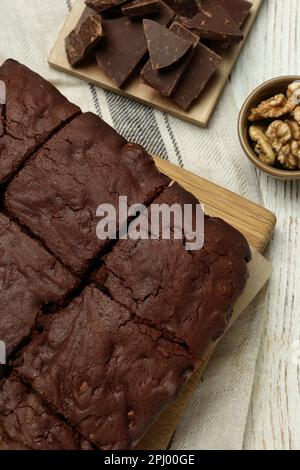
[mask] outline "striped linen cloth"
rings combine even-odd
[[[258,203],[262,202],[256,172],[243,155],[238,141],[236,129],[238,110],[235,104],[230,84],[227,85],[207,131],[145,106],[49,68],[47,64],[47,54],[55,39],[62,22],[72,6],[71,0],[13,0],[1,0],[0,5],[1,26],[0,31],[0,63],[10,57],[22,62],[53,83],[60,91],[84,110],[95,112],[127,139],[142,144],[151,153],[157,155],[206,178]],[[263,308],[263,297],[257,299],[247,312],[224,337],[207,369],[202,382],[187,408],[186,412],[171,444],[171,449],[241,449],[243,445],[243,437],[246,423],[262,329],[263,316],[256,313]]]

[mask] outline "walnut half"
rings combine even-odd
[[[278,154],[278,160],[285,169],[290,170],[294,170],[298,168],[299,166],[299,160],[297,157],[298,150],[297,141],[293,141],[292,144],[288,144],[282,147]]]
[[[300,169],[300,80],[294,82],[289,85],[286,92],[286,96],[282,93],[262,102],[255,108],[253,108],[249,117],[249,121],[265,120],[265,122],[251,126],[249,130],[249,134],[251,138],[255,143],[254,149],[260,160],[271,166],[280,163],[283,168],[290,170]],[[277,118],[287,115],[281,120]]]
[[[249,134],[252,140],[256,142],[255,151],[262,162],[272,167],[275,163],[275,153],[269,140],[266,136],[261,126],[252,125],[249,130]]]
[[[273,149],[277,152],[279,152],[284,145],[289,142],[292,137],[292,133],[290,128],[288,124],[280,120],[275,120],[277,121],[272,122],[268,128],[266,132],[266,136],[269,140],[271,144]]]
[[[297,106],[294,111],[293,116],[296,122],[300,125],[300,106]]]
[[[252,109],[249,117],[249,121],[255,121],[263,119],[276,118],[280,117],[293,111],[297,105],[293,97],[288,98],[283,94],[279,94],[265,101],[262,101],[257,107]]]

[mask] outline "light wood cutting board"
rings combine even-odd
[[[249,266],[249,277],[245,291],[235,306],[231,324],[238,318],[266,283],[271,275],[271,266],[261,254],[269,241],[276,223],[276,216],[262,207],[251,202],[229,191],[159,158],[154,158],[159,169],[196,196],[199,201],[204,205],[205,212],[210,215],[220,217],[241,231],[246,237],[253,248],[252,252],[253,258]],[[165,410],[163,414],[159,417],[136,448],[139,450],[162,450],[167,448],[178,425],[185,408],[191,396],[198,385],[201,377],[216,347],[216,343],[211,343],[199,366],[197,371],[185,387],[178,400]]]
[[[92,63],[83,67],[77,68],[73,68],[69,65],[65,51],[64,42],[66,37],[76,25],[84,9],[84,0],[77,0],[71,12],[67,17],[49,54],[48,61],[51,66],[59,70],[73,75],[103,88],[133,99],[141,103],[155,108],[202,127],[207,127],[208,123],[229,76],[236,62],[249,33],[253,25],[263,0],[252,0],[253,6],[250,14],[243,28],[244,39],[239,45],[229,49],[221,51],[222,62],[216,73],[193,106],[186,112],[179,108],[171,99],[162,97],[153,89],[142,82],[139,77],[135,77],[129,80],[125,87],[121,91],[113,82],[97,65],[96,60]]]

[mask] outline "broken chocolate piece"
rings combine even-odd
[[[98,12],[102,12],[108,10],[108,9],[116,7],[123,4],[124,3],[129,0],[86,0],[85,2],[88,7],[92,8],[96,11]]]
[[[192,47],[192,42],[182,39],[170,30],[161,26],[153,20],[144,20],[143,22],[152,66],[156,71],[170,66],[177,63],[188,51]]]
[[[159,7],[159,0],[136,0],[132,2],[131,2],[123,7],[122,6],[122,11],[125,16],[134,17],[143,17],[149,15],[158,11]]]
[[[202,6],[200,12],[192,18],[182,18],[181,21],[184,26],[196,32],[200,35],[200,37],[218,41],[238,43],[243,39],[243,34],[225,10],[219,3],[213,2],[210,0],[203,0],[201,4]]]
[[[233,20],[237,25],[239,28],[243,26],[249,14],[253,4],[246,0],[219,0],[222,5]]]
[[[142,22],[125,17],[102,21],[105,33],[101,46],[97,51],[96,55],[97,61],[101,69],[115,82],[118,87],[122,87],[127,80],[139,64],[147,52],[147,43]],[[164,2],[160,1],[160,6],[158,12],[153,15],[154,20],[164,26],[168,25],[174,17],[174,13]]]
[[[194,45],[189,52],[176,64],[163,70],[157,70],[153,69],[150,59],[141,72],[142,77],[148,85],[157,90],[162,96],[170,96],[174,91],[180,79],[186,70],[193,56],[195,48],[199,41],[199,37],[193,34],[192,32],[185,28],[176,21],[169,29],[180,37],[189,41]]]
[[[69,62],[72,66],[80,65],[88,56],[91,51],[99,44],[104,35],[101,16],[97,14],[87,16],[88,17],[80,21],[75,29],[66,37],[65,42],[66,51]]]
[[[186,110],[190,107],[194,100],[198,98],[200,94],[218,67],[221,61],[220,57],[204,45],[199,43],[196,48],[194,55],[185,74],[184,75],[173,96],[174,101],[182,108]]]
[[[178,22],[176,21],[171,25],[170,29],[171,31],[181,38],[191,42],[193,47],[196,47],[199,41],[199,37],[186,28]]]
[[[177,15],[185,17],[191,17],[195,16],[198,12],[199,10],[199,6],[196,0],[166,0],[166,3],[174,10]]]

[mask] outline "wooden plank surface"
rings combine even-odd
[[[244,440],[245,449],[280,449],[300,450],[300,444],[300,283],[300,269],[299,258],[300,248],[299,225],[300,215],[299,182],[278,181],[259,172],[259,182],[264,204],[277,215],[278,220],[276,233],[266,254],[272,263],[274,270],[269,286],[265,302],[261,306],[261,310],[266,319],[257,366],[251,405]],[[300,0],[266,0],[232,77],[231,84],[237,108],[240,108],[247,95],[258,85],[267,80],[276,76],[299,74],[300,68],[299,46],[300,42],[300,28],[298,19],[300,15]]]
[[[269,211],[241,197],[172,164],[158,158],[154,158],[159,169],[196,196],[199,201],[204,204],[205,211],[211,215],[221,217],[241,231],[255,248],[253,252],[253,259],[249,266],[249,279],[245,291],[235,306],[231,324],[237,319],[269,279],[271,272],[270,264],[256,250],[263,252],[273,232],[276,221],[275,216]],[[200,363],[197,371],[187,384],[177,401],[169,407],[165,411],[152,426],[138,446],[138,450],[157,450],[166,449],[177,427],[189,399],[197,386],[206,367],[218,343],[211,343],[206,353]]]
[[[78,22],[84,8],[84,0],[77,0],[71,12],[67,17],[60,31],[53,47],[49,55],[48,61],[51,66],[59,70],[70,74],[106,89],[131,98],[141,103],[148,105],[202,127],[206,127],[217,103],[229,76],[233,68],[256,18],[258,12],[264,0],[252,0],[253,6],[249,17],[243,29],[245,38],[237,47],[222,51],[222,62],[218,70],[201,95],[195,104],[186,112],[182,110],[170,99],[162,97],[154,90],[150,87],[143,83],[139,77],[131,79],[121,91],[105,73],[101,71],[96,62],[76,69],[71,67],[68,62],[65,51],[64,42],[65,38]]]
[[[210,215],[220,217],[230,224],[234,226],[244,234],[252,246],[262,253],[269,241],[274,229],[276,222],[276,218],[274,214],[262,207],[238,195],[231,192],[181,168],[162,159],[156,158],[156,164],[161,171],[166,174],[179,183],[196,197],[204,206],[205,212]]]

